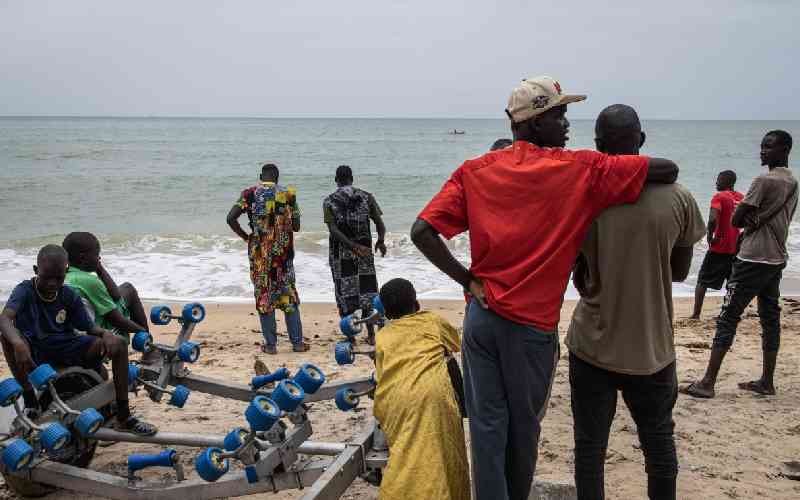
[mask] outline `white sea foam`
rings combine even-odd
[[[252,300],[252,287],[249,277],[249,267],[244,242],[228,236],[151,236],[133,238],[115,237],[103,240],[103,261],[118,282],[130,281],[136,285],[142,297],[151,300],[197,300],[217,302],[248,302]],[[459,299],[463,297],[461,288],[429,263],[416,249],[407,234],[387,234],[388,255],[384,258],[375,258],[379,282],[402,276],[412,281],[422,298]],[[302,232],[297,235],[295,265],[301,300],[308,302],[333,302],[333,288],[328,261],[328,235],[320,232]],[[46,242],[37,240],[35,246],[16,245],[11,248],[0,248],[0,300],[6,300],[16,284],[31,276],[38,245]],[[692,269],[688,281],[673,285],[674,296],[689,296],[693,294],[696,273],[706,248],[704,242],[696,247]],[[785,272],[783,293],[794,294],[799,293],[800,261],[792,259]],[[447,243],[461,262],[468,262],[469,244],[464,234]],[[790,252],[794,255],[800,254],[800,228],[794,225],[789,241]],[[577,299],[577,294],[570,284],[566,292],[566,299]]]

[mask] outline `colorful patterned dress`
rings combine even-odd
[[[300,213],[296,198],[296,193],[293,187],[286,188],[271,182],[262,182],[243,191],[237,203],[239,207],[247,213],[252,231],[248,244],[250,268],[257,310],[261,314],[268,314],[278,309],[291,313],[299,302],[299,297],[296,289],[293,262],[294,253],[293,240],[293,221],[299,221]]]
[[[336,301],[339,312],[342,317],[358,310],[370,311],[372,300],[378,293],[378,286],[372,250],[372,239],[370,219],[378,216],[382,213],[373,196],[369,193],[351,186],[344,186],[339,188],[322,202],[325,223],[334,223],[340,231],[352,241],[370,249],[370,254],[366,256],[359,256],[332,235],[329,239],[329,262],[333,277]]]

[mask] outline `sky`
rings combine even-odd
[[[589,94],[587,102],[571,106],[570,117],[593,118],[604,106],[619,102],[633,105],[645,119],[800,120],[798,49],[800,45],[800,1],[786,0],[629,1],[547,1],[357,0],[281,2],[273,1],[76,1],[0,0],[0,115],[351,117],[427,117],[502,118],[510,90],[523,78],[544,74],[557,78],[566,92]]]

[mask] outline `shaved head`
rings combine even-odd
[[[66,267],[67,261],[67,252],[60,246],[52,244],[48,244],[41,248],[37,256],[37,264],[42,267],[45,263],[62,264]]]
[[[639,149],[644,142],[644,135],[641,129],[641,124],[637,113],[632,107],[622,104],[615,104],[604,109],[597,117],[595,129],[597,149],[609,154],[638,154]]]

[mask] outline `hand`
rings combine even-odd
[[[372,251],[369,247],[363,245],[355,244],[352,249],[355,254],[359,256],[365,257],[370,255]]]
[[[22,373],[26,375],[35,369],[36,366],[32,358],[31,352],[27,342],[23,341],[14,345],[14,358],[19,369]]]
[[[468,293],[475,299],[482,308],[488,309],[485,297],[485,291],[484,286],[481,280],[477,278],[473,278],[469,283],[468,289]]]
[[[108,331],[104,331],[100,339],[100,354],[103,358],[111,356],[114,352],[118,346],[119,342],[116,336],[112,332]]]
[[[386,246],[383,240],[378,240],[375,245],[375,250],[376,252],[380,252],[381,256],[381,257],[385,257],[387,250]]]

